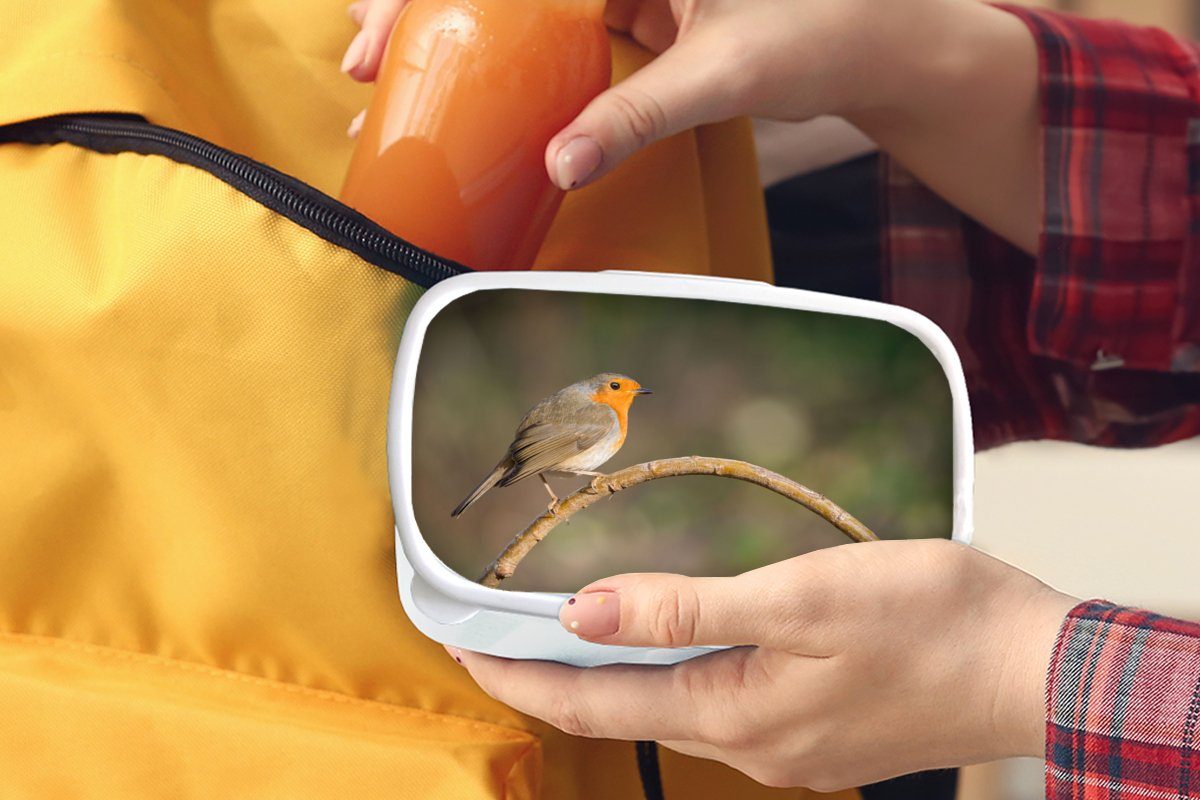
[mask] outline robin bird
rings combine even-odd
[[[519,424],[513,440],[503,457],[491,472],[450,514],[456,518],[494,486],[506,487],[532,475],[538,475],[552,498],[547,508],[553,513],[560,501],[544,475],[548,472],[593,476],[601,476],[595,470],[617,453],[626,439],[629,410],[635,397],[653,393],[630,377],[614,373],[603,373],[566,387],[540,401],[529,410]]]

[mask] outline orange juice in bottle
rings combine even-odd
[[[609,44],[603,22],[604,0],[413,0],[402,12],[391,35],[342,192],[343,201],[396,234],[436,254],[478,269],[530,267],[563,196],[546,174],[544,152],[548,141],[609,85],[611,73]]]

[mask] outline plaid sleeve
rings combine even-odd
[[[1022,19],[1036,38],[1040,61],[1044,223],[1031,297],[1027,334],[1032,352],[1084,366],[1200,373],[1200,224],[1200,58],[1194,46],[1156,29],[1001,5]]]
[[[1116,797],[1179,800],[1200,795],[1200,625],[1092,600],[1075,607],[1062,627],[1049,670],[1046,793],[1047,800],[1109,800]]]
[[[1060,439],[1105,446],[1145,447],[1200,435],[1200,55],[1195,47],[1159,30],[999,4],[1022,20],[1032,33],[1039,53],[1043,228],[1036,257],[1029,257],[948,205],[890,158],[882,158],[881,277],[883,299],[919,310],[944,328],[960,353],[968,383],[978,449],[1025,439]]]

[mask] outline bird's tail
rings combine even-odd
[[[511,461],[506,458],[499,463],[487,477],[483,479],[477,487],[451,512],[451,517],[456,518],[483,495],[497,484],[512,465]]]

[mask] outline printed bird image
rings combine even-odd
[[[548,510],[555,513],[559,500],[544,473],[561,473],[596,477],[602,475],[595,470],[619,452],[627,437],[629,409],[637,396],[652,394],[634,379],[618,373],[603,373],[563,388],[534,405],[519,423],[516,433],[504,456],[490,473],[450,514],[456,518],[493,487],[505,487],[536,474],[541,479],[551,497]]]

